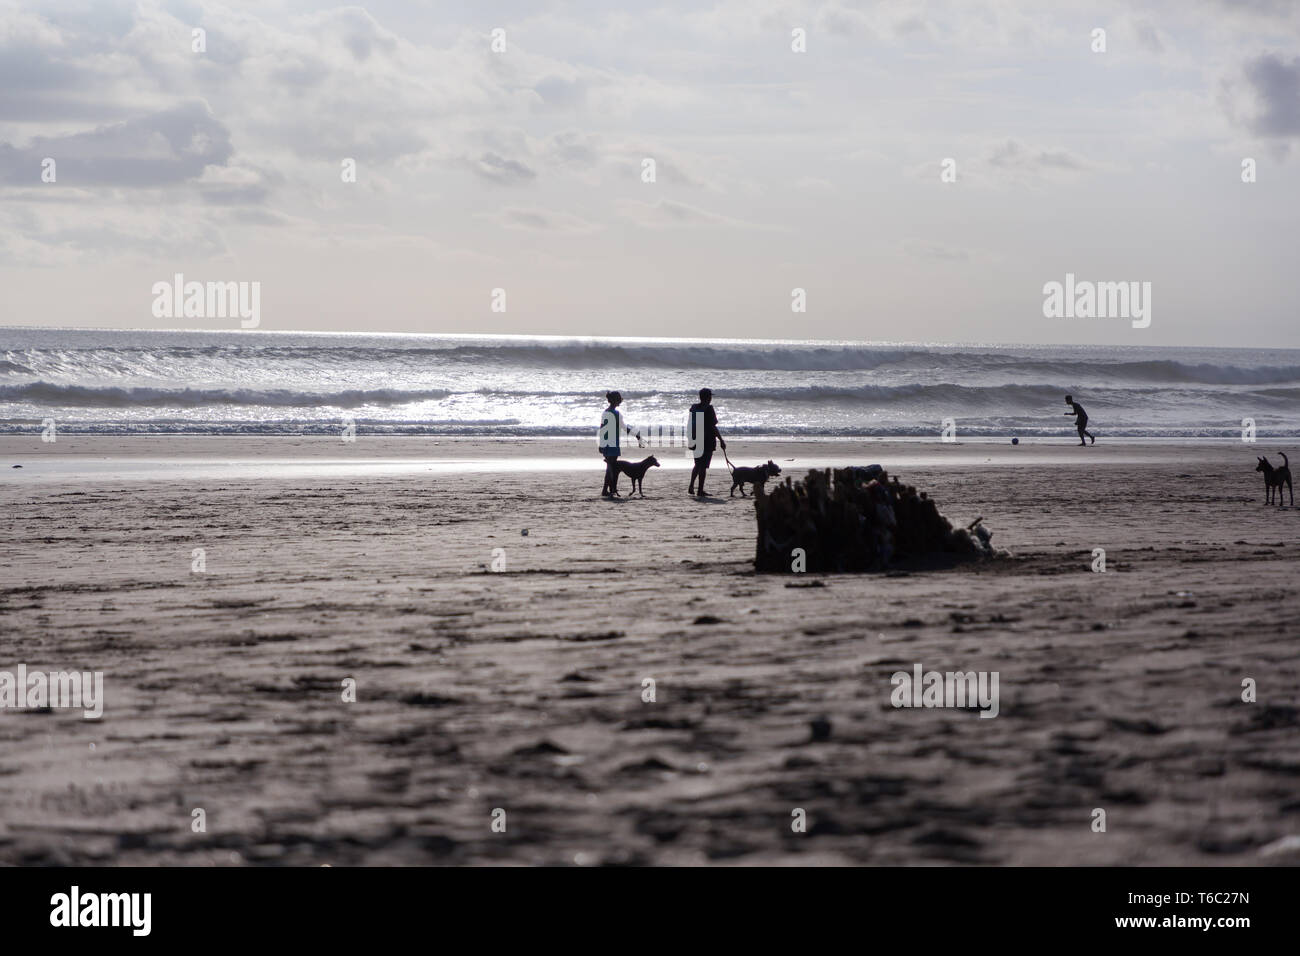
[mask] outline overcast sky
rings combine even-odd
[[[928,341],[1300,346],[1296,288],[1300,166],[1300,7],[1294,0],[782,2],[771,0],[502,3],[379,2],[337,7],[306,3],[110,2],[0,3],[0,325],[239,328],[237,321],[154,318],[152,285],[181,271],[190,281],[260,281],[262,329],[760,337]],[[1152,282],[1152,323],[1043,317],[1043,286],[1070,273],[1083,280]],[[806,289],[807,313],[791,313],[791,289]],[[490,311],[492,289],[506,289],[506,312]],[[1242,183],[1244,158],[1256,160],[1257,183]],[[206,30],[206,52],[191,52],[193,28]],[[343,159],[356,159],[357,182],[342,182]],[[44,158],[56,160],[56,182],[41,182]],[[943,159],[955,160],[956,183],[941,182]],[[806,53],[792,51],[793,29],[806,30]],[[656,182],[642,182],[643,159],[656,160]],[[491,50],[493,29],[505,29],[505,52]],[[1097,27],[1106,30],[1106,52],[1092,52]]]

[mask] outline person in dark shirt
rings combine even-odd
[[[1065,397],[1065,402],[1072,407],[1072,411],[1065,413],[1068,416],[1072,415],[1077,416],[1076,423],[1081,446],[1088,444],[1084,440],[1085,435],[1095,445],[1095,437],[1085,429],[1089,419],[1086,412],[1082,406],[1073,400],[1071,394]]]
[[[702,388],[699,393],[699,402],[691,406],[689,411],[688,432],[695,458],[687,494],[696,494],[700,497],[706,497],[705,479],[714,449],[720,444],[725,453],[726,444],[717,428],[717,414],[712,405],[712,391],[707,388]],[[696,490],[698,477],[698,493]]]

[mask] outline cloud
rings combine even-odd
[[[0,0],[0,300],[16,303],[11,261],[111,265],[118,256],[232,254],[342,290],[370,276],[369,268],[322,275],[320,254],[342,251],[384,267],[393,251],[490,261],[492,268],[455,275],[473,288],[528,269],[554,245],[570,263],[601,261],[598,277],[617,292],[638,281],[640,257],[609,256],[608,238],[628,235],[664,271],[716,286],[799,257],[850,272],[861,264],[864,216],[879,246],[902,262],[960,271],[1005,248],[1008,280],[1054,241],[1036,226],[1045,201],[1080,224],[1069,241],[1105,245],[1115,233],[1107,208],[1150,212],[1122,235],[1159,255],[1163,235],[1190,235],[1219,200],[1213,191],[1185,210],[1161,205],[1152,174],[1181,192],[1201,190],[1208,165],[1186,157],[1263,155],[1266,143],[1281,151],[1298,136],[1296,0],[1162,0],[1134,13],[1120,0],[980,0],[712,0],[691,4],[511,4],[501,20],[486,19],[474,5],[236,2],[229,0]],[[1248,210],[1253,230],[1234,249],[1259,241],[1259,262],[1280,246],[1269,216]],[[995,210],[988,243],[959,243],[971,218]],[[1205,109],[1225,71],[1233,78],[1232,114]],[[1213,262],[1223,238],[1197,236],[1185,262]],[[1279,209],[1296,198],[1296,178],[1277,176],[1267,184]],[[1101,24],[1113,35],[1108,55],[1090,54],[1088,31]],[[509,29],[508,53],[491,53],[487,33],[495,25]],[[941,185],[939,162],[950,155],[958,162],[958,184]],[[40,183],[40,159],[57,157],[58,184]],[[808,29],[809,53],[789,50],[794,26]],[[1112,202],[1098,206],[1090,180],[1102,174]],[[357,182],[340,181],[342,158],[357,159]],[[657,183],[640,182],[644,157],[656,159]],[[857,294],[845,284],[842,314],[859,313]],[[206,53],[189,48],[194,26],[207,29]],[[409,295],[422,296],[429,275],[414,270]],[[748,234],[753,229],[780,230],[779,243]],[[553,318],[557,326],[588,321],[576,312]],[[661,308],[670,296],[658,290],[645,300]],[[698,270],[700,249],[709,249],[708,270]],[[539,270],[538,288],[559,279]]]
[[[903,242],[901,247],[906,254],[913,257],[933,261],[964,262],[971,260],[971,253],[967,250],[950,246],[930,240],[910,239]]]
[[[703,226],[739,227],[748,229],[768,228],[738,220],[678,201],[663,199],[653,202],[623,199],[615,203],[618,214],[637,225],[648,228]]]
[[[643,160],[649,157],[655,161],[656,181],[679,187],[707,189],[722,192],[720,186],[703,176],[697,169],[707,166],[717,167],[720,163],[710,163],[701,157],[687,156],[681,150],[645,143],[620,142],[608,145],[605,150],[606,160],[613,175],[628,182],[640,182]]]
[[[61,119],[104,119],[121,115],[125,107],[111,103],[124,65],[94,48],[104,41],[79,40],[69,35],[48,18],[33,11],[10,5],[0,7],[0,121],[37,122]]]
[[[1130,29],[1139,45],[1148,52],[1159,54],[1165,52],[1165,47],[1155,26],[1148,19],[1139,19],[1130,23]]]
[[[465,165],[483,180],[501,185],[516,185],[536,179],[536,171],[519,161],[503,157],[491,150],[465,161]]]
[[[1295,17],[1297,10],[1294,0],[1216,0],[1218,5],[1232,12],[1238,12],[1257,16],[1289,19]]]
[[[1118,168],[1115,164],[1094,160],[1062,146],[1029,144],[1013,137],[981,145],[977,140],[961,144],[962,148],[952,149],[958,144],[948,144],[943,148],[953,150],[943,159],[952,158],[956,163],[957,184],[982,188],[1060,188],[1096,174],[1113,171]],[[944,167],[940,158],[931,158],[904,167],[904,174],[913,181],[930,185],[939,185]]]
[[[598,165],[603,160],[604,148],[599,136],[577,130],[566,130],[550,135],[543,148],[549,159],[557,166],[576,171],[586,171]]]
[[[552,74],[544,77],[532,87],[545,107],[560,109],[573,109],[586,103],[589,82],[583,78],[570,78]]]
[[[1266,54],[1246,63],[1243,73],[1253,95],[1253,109],[1245,121],[1246,126],[1256,135],[1287,138],[1300,136],[1300,57],[1292,58],[1289,62],[1273,54]]]
[[[91,206],[95,214],[88,217],[86,205],[65,203],[25,204],[15,209],[0,205],[0,250],[20,264],[40,267],[104,263],[104,250],[112,250],[113,256],[144,259],[217,258],[230,252],[222,231],[212,220],[183,216],[158,216],[150,204],[128,205],[104,202],[100,196],[101,203]]]
[[[335,36],[357,61],[363,62],[369,59],[372,54],[391,55],[396,52],[398,44],[395,35],[381,28],[368,12],[361,8],[349,7],[327,13],[322,22],[333,28]]]
[[[1023,169],[1044,165],[1062,168],[1077,168],[1078,163],[1063,151],[1033,150],[1014,140],[1008,140],[993,148],[987,157],[987,163],[992,166],[1004,169]]]
[[[575,234],[584,234],[596,231],[601,227],[595,224],[566,212],[559,212],[533,207],[506,207],[497,217],[500,224],[508,228],[554,233]]]
[[[988,147],[981,165],[1001,176],[1011,178],[1045,178],[1050,179],[1096,171],[1102,167],[1098,164],[1061,147],[1030,146],[1013,139],[1009,139]]]
[[[80,186],[91,185],[152,188],[197,179],[207,166],[226,164],[233,152],[229,133],[202,102],[190,102],[167,110],[82,132],[58,136],[37,136],[24,148],[0,142],[0,184],[26,185],[39,180],[43,158],[55,159],[58,181]]]
[[[199,194],[204,202],[213,205],[260,205],[269,198],[271,183],[279,181],[281,177],[266,172],[262,170],[245,166],[208,166],[198,180]]]
[[[874,36],[874,32],[871,28],[871,19],[865,14],[859,11],[832,5],[823,9],[819,14],[816,21],[818,30],[832,36],[843,37],[851,37],[860,36],[869,38]]]

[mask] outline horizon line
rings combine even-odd
[[[792,339],[723,337],[617,336],[579,333],[426,332],[369,330],[363,331],[245,328],[123,328],[105,326],[44,326],[10,325],[0,323],[0,328],[19,331],[138,333],[281,335],[384,337],[576,342],[589,341],[647,344],[669,343],[691,345],[770,345],[840,347],[944,348],[1107,349],[1111,348],[1181,350],[1210,349],[1253,351],[1300,351],[1300,346],[1263,345],[1253,346],[1231,345],[1174,345],[1111,343],[1043,343],[980,341],[921,341],[846,339]]]

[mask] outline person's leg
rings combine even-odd
[[[706,496],[705,485],[705,481],[713,450],[712,448],[706,448],[704,452],[697,461],[697,466],[699,470],[698,496],[702,497]]]
[[[695,494],[695,487],[697,478],[700,474],[700,460],[697,456],[694,460],[688,488],[688,494]]]
[[[1077,429],[1080,440],[1079,444],[1082,446],[1086,446],[1086,442],[1084,439],[1085,431],[1085,427],[1083,423],[1078,423]]]
[[[607,456],[606,463],[605,484],[601,495],[610,497],[617,496],[617,483],[618,475],[615,463],[615,459]]]

